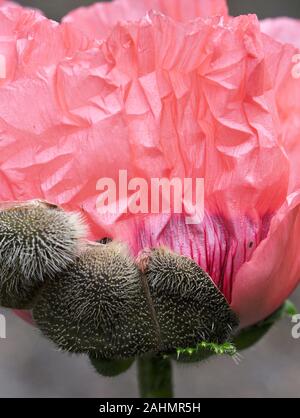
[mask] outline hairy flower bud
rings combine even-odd
[[[93,355],[90,355],[90,360],[92,365],[93,365],[97,372],[103,376],[110,377],[116,376],[127,371],[132,365],[134,361],[134,358],[123,359],[115,360],[109,360],[101,358],[99,358]]]
[[[224,297],[215,286],[209,276],[193,261],[164,249],[159,249],[143,253],[138,259],[136,264],[130,256],[125,246],[114,241],[107,244],[89,244],[78,257],[75,263],[58,278],[48,281],[39,296],[33,312],[37,324],[44,334],[62,349],[67,351],[89,353],[92,357],[104,359],[123,359],[149,352],[165,352],[181,347],[192,346],[203,340],[223,343],[230,335],[232,330],[238,323],[236,316],[230,309]]]
[[[27,279],[21,274],[15,270],[5,268],[1,269],[0,284],[0,306],[9,308],[18,309],[31,309],[38,293],[44,282],[38,282]]]
[[[225,342],[231,335],[233,330],[238,324],[238,318],[230,308],[222,293],[218,290],[209,276],[191,259],[176,254],[165,248],[160,248],[150,251],[144,251],[139,258],[139,263],[146,276],[161,336],[161,351],[168,351],[178,347],[190,347],[201,341],[207,341],[219,343]]]
[[[0,305],[20,309],[30,307],[33,299],[46,278],[52,277],[66,268],[76,257],[79,239],[84,235],[85,229],[79,215],[74,213],[66,213],[56,206],[40,201],[29,201],[31,202],[0,204]]]
[[[138,268],[130,257],[125,246],[118,243],[113,242],[106,244],[89,244],[71,267],[57,279],[53,279],[46,284],[40,295],[33,312],[35,321],[42,332],[62,349],[72,352],[87,352],[107,359],[114,358],[127,358],[140,353],[157,349],[157,342],[154,337],[155,333],[152,320],[143,291]]]

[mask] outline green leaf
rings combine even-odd
[[[238,335],[234,338],[233,342],[236,347],[238,351],[244,350],[250,347],[259,341],[270,329],[276,322],[283,318],[287,316],[292,316],[296,314],[297,310],[295,306],[291,301],[286,300],[283,305],[272,314],[264,320],[259,322],[256,324],[240,331]]]
[[[272,326],[274,324],[267,324],[263,325],[257,325],[250,327],[244,329],[240,331],[240,333],[234,338],[234,342],[236,346],[238,351],[244,350],[250,347],[259,341],[269,330]]]
[[[180,362],[190,363],[204,360],[213,355],[226,355],[234,356],[239,351],[249,348],[261,339],[277,321],[287,316],[290,317],[298,313],[295,306],[291,301],[287,300],[283,305],[267,318],[253,326],[241,330],[238,335],[235,336],[232,343],[227,342],[221,345],[210,343],[204,341],[199,343],[196,347],[190,348],[177,348],[176,355],[172,355],[174,359]]]
[[[92,364],[98,373],[102,375],[103,376],[109,377],[113,377],[125,372],[130,368],[134,361],[134,359],[133,358],[121,360],[111,360],[100,358],[90,355],[89,357]]]

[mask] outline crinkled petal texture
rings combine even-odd
[[[70,24],[59,25],[44,18],[38,13],[2,7],[0,11],[0,29],[7,59],[7,75],[1,80],[0,97],[0,200],[21,200],[41,198],[63,205],[66,209],[83,211],[89,222],[94,240],[108,236],[127,241],[134,255],[146,247],[163,244],[182,254],[191,257],[207,271],[240,316],[243,326],[256,322],[274,311],[300,281],[300,257],[297,238],[300,234],[299,153],[294,155],[291,149],[296,146],[296,126],[299,107],[295,91],[299,90],[299,80],[293,77],[293,58],[299,51],[291,45],[283,45],[260,33],[259,24],[255,16],[244,16],[234,19],[217,17],[181,23],[154,12],[134,23],[119,23],[104,42],[94,42]],[[127,170],[128,179],[139,177],[150,182],[151,178],[205,178],[205,216],[199,224],[188,225],[183,214],[126,214],[127,203],[119,196],[118,214],[114,216],[101,215],[96,207],[99,197],[98,180],[105,177],[118,181],[120,169]],[[289,115],[285,115],[284,102],[292,91],[294,95],[289,100]],[[281,127],[284,120],[295,125]]]
[[[152,9],[158,11],[179,21],[185,21],[199,17],[207,17],[216,15],[221,16],[226,16],[228,12],[226,0],[132,0],[115,0],[109,3],[108,2],[96,3],[91,6],[79,8],[71,12],[62,21],[70,23],[90,37],[101,39],[108,35],[114,25],[121,21],[133,21],[139,19]]]
[[[285,63],[279,67],[275,63],[271,63],[273,71],[277,72],[276,89],[276,97],[281,127],[283,144],[287,153],[292,166],[290,177],[290,192],[296,188],[300,188],[299,163],[300,147],[300,53],[299,49],[292,55],[291,62],[287,59],[281,61]],[[278,18],[276,19],[267,19],[261,22],[261,30],[282,43],[289,43],[300,49],[300,20],[288,18]],[[287,52],[288,47],[283,48],[275,44],[276,52],[281,48]]]
[[[232,301],[232,308],[242,315],[244,325],[254,323],[266,316],[266,313],[270,313],[286,299],[291,291],[299,281],[299,272],[300,266],[298,241],[300,229],[299,194],[294,194],[288,201],[273,220],[267,238],[260,245],[254,253],[250,262],[244,264],[237,273],[233,290]]]
[[[271,37],[280,42],[284,43],[288,43],[292,44],[300,49],[300,20],[286,17],[279,17],[281,18],[266,19],[261,21],[261,31],[267,34]]]

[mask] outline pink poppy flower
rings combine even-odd
[[[300,229],[300,158],[299,141],[300,115],[299,78],[295,77],[296,58],[300,51],[294,45],[278,42],[262,32],[257,18],[253,15],[229,18],[224,1],[185,2],[155,1],[118,0],[114,3],[97,5],[70,13],[60,25],[43,17],[40,13],[13,5],[0,6],[0,51],[6,62],[5,77],[0,78],[0,201],[21,200],[41,198],[63,206],[67,210],[80,210],[85,214],[91,229],[91,240],[107,236],[127,242],[134,256],[147,247],[166,245],[176,252],[192,258],[208,273],[238,314],[244,327],[264,318],[280,306],[300,281],[300,256],[298,248]],[[185,216],[178,214],[134,214],[121,211],[114,218],[101,215],[97,209],[99,178],[109,178],[118,182],[119,170],[127,170],[128,178],[142,178],[150,182],[152,178],[204,178],[205,214],[201,224],[186,225]],[[264,22],[262,31],[270,32]],[[146,13],[150,8],[160,10]]]
[[[160,12],[178,21],[185,21],[199,17],[207,17],[215,15],[223,16],[228,15],[228,10],[226,0],[189,0],[188,7],[186,0],[115,0],[111,3],[106,2],[98,3],[88,7],[81,7],[69,13],[62,21],[72,24],[81,30],[87,35],[94,39],[96,38],[101,39],[107,36],[114,25],[121,21],[134,21],[139,19],[152,9]]]
[[[278,41],[284,43],[290,43],[300,48],[300,20],[284,17],[280,18],[266,19],[261,22],[261,30]]]

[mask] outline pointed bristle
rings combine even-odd
[[[22,206],[5,210],[0,212],[0,268],[6,266],[13,271],[20,272],[26,279],[37,280],[42,280],[46,277],[50,277],[66,268],[69,263],[73,261],[77,253],[78,242],[85,234],[85,226],[80,216],[75,213],[68,213],[40,204],[42,205],[34,205]]]
[[[45,286],[39,297],[33,312],[35,321],[42,332],[62,349],[72,352],[89,352],[109,358],[127,358],[135,355],[143,350],[147,351],[152,348],[151,317],[147,310],[140,279],[140,274],[133,260],[129,257],[126,249],[123,244],[113,242],[106,245],[102,244],[87,246],[77,259],[59,279],[49,281]]]
[[[36,294],[46,280],[66,269],[75,259],[79,251],[79,243],[86,233],[86,227],[80,215],[76,213],[67,213],[53,205],[38,201],[2,206],[0,212],[0,305],[20,309],[31,306]]]
[[[179,347],[187,347],[192,346],[203,340],[219,343],[226,341],[231,335],[232,331],[238,324],[237,316],[230,308],[222,293],[216,288],[212,280],[193,260],[176,254],[164,248],[160,248],[152,251],[148,257],[147,268],[145,273],[161,332],[162,347],[165,351]]]

